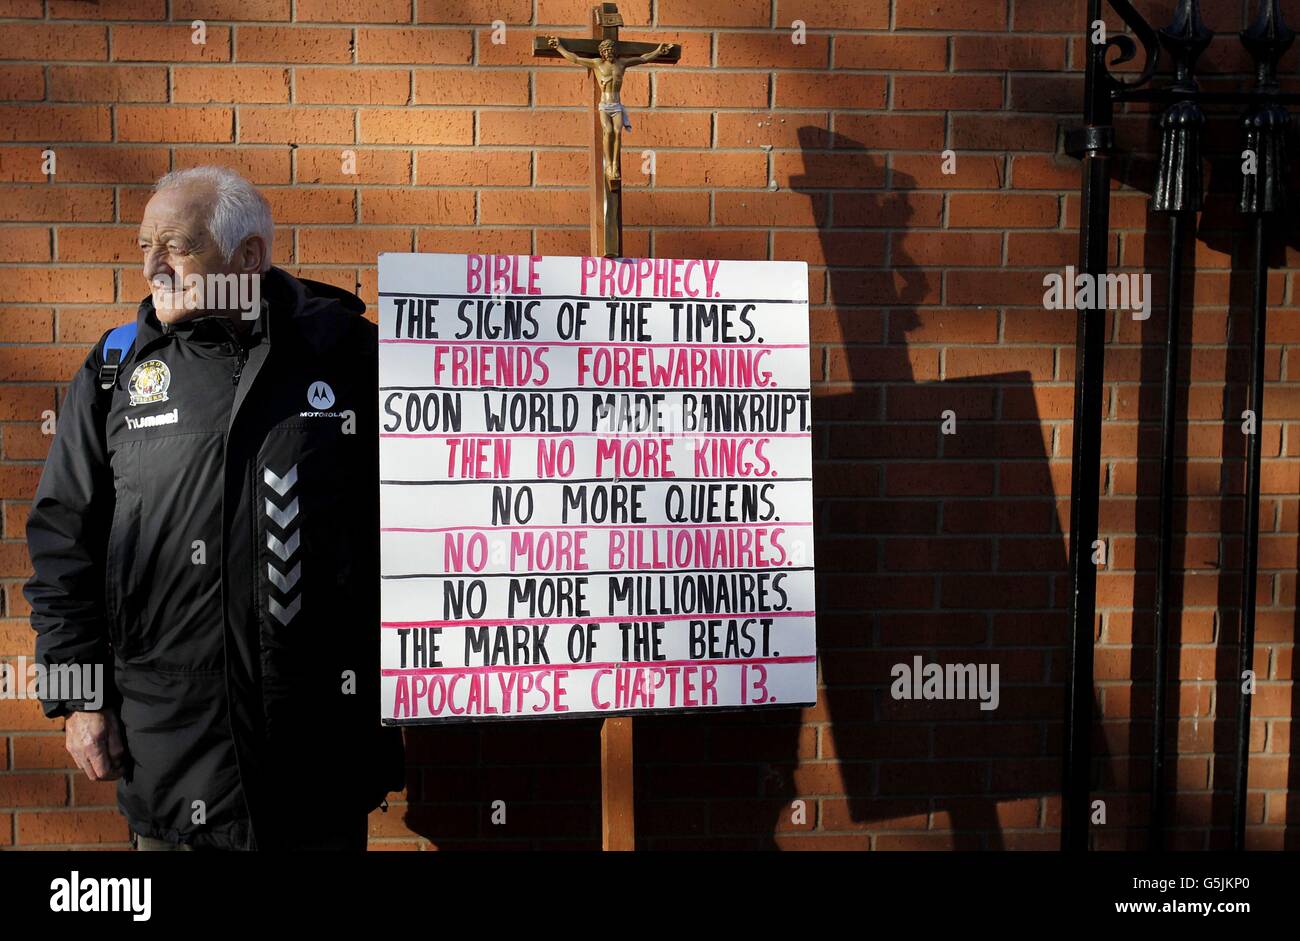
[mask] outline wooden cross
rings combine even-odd
[[[565,59],[588,67],[593,74],[590,213],[591,255],[598,257],[622,257],[621,174],[621,134],[628,121],[620,96],[624,69],[652,61],[674,63],[680,60],[680,46],[620,41],[617,34],[624,21],[615,3],[606,2],[592,8],[592,33],[590,39],[560,39],[548,36],[535,36],[533,56]],[[635,844],[633,769],[633,720],[629,717],[613,717],[603,720],[601,736],[602,845],[605,850],[634,850]],[[611,44],[602,55],[601,46],[608,40]]]
[[[651,62],[674,63],[680,60],[681,50],[678,45],[619,41],[618,34],[623,19],[614,2],[592,7],[592,39],[563,39],[547,36],[534,37],[533,56],[565,59],[588,68],[593,76],[592,140],[591,163],[591,255],[601,257],[622,257],[621,180],[621,139],[624,128],[632,128],[620,98],[624,69]]]

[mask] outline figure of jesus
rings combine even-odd
[[[591,70],[600,90],[598,113],[601,126],[605,177],[613,190],[619,188],[621,159],[621,134],[624,129],[631,130],[632,126],[620,97],[625,71],[628,67],[651,62],[671,52],[675,45],[671,43],[662,43],[644,55],[632,57],[617,57],[615,41],[607,39],[598,44],[599,58],[578,55],[567,49],[559,37],[549,36],[546,43],[568,61],[582,65]]]

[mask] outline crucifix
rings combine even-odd
[[[626,109],[621,101],[621,92],[626,69],[651,62],[674,63],[680,60],[681,48],[671,43],[658,44],[620,41],[617,36],[623,20],[615,3],[603,3],[593,8],[592,39],[566,39],[553,36],[534,37],[533,56],[565,59],[588,69],[593,77],[593,121],[591,215],[591,255],[599,257],[622,257],[621,184],[621,144],[623,131],[633,129]]]

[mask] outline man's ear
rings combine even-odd
[[[236,252],[236,263],[240,273],[261,273],[270,262],[265,241],[258,235],[250,235],[244,239]]]

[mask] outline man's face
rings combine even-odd
[[[612,61],[614,57],[614,48],[612,44],[607,41],[602,43],[597,47],[601,58],[607,61]]]
[[[185,282],[192,275],[225,274],[236,273],[239,269],[231,262],[227,262],[207,230],[206,221],[209,216],[213,198],[210,188],[199,184],[173,188],[154,194],[145,208],[139,232],[139,245],[143,253],[143,276],[149,284],[157,316],[163,323],[176,323],[204,314],[204,288],[193,283],[187,290]]]

